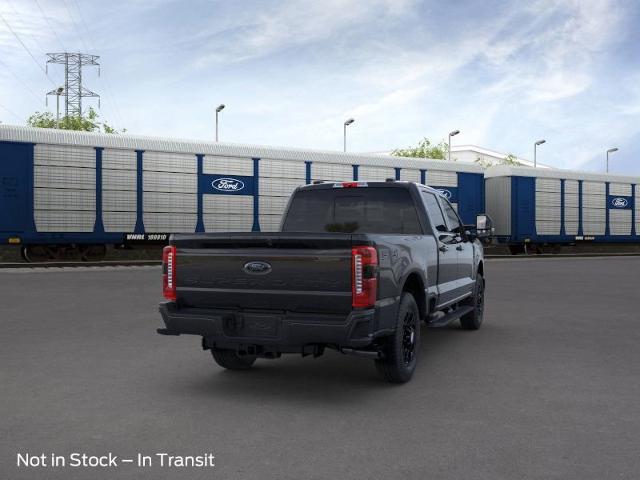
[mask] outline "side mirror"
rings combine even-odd
[[[489,244],[493,237],[494,229],[492,220],[490,216],[486,214],[481,214],[476,217],[475,235],[481,242],[485,244]]]
[[[455,242],[456,236],[454,233],[450,232],[441,232],[438,237],[439,241],[443,243],[444,244],[450,244]]]

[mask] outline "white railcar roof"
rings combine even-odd
[[[40,144],[49,144],[144,150],[168,152],[268,159],[299,160],[318,162],[394,167],[461,172],[482,173],[484,169],[478,165],[431,159],[422,159],[384,155],[373,155],[306,149],[225,143],[198,140],[178,139],[122,134],[110,134],[19,126],[0,124],[0,141],[10,141]]]
[[[517,176],[522,176],[543,178],[596,181],[620,183],[633,184],[633,183],[640,184],[640,177],[634,176],[626,176],[610,174],[568,170],[562,169],[540,169],[529,167],[500,165],[487,168],[485,172],[485,178]]]

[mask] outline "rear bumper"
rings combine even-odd
[[[189,334],[203,336],[205,348],[239,348],[249,346],[270,347],[265,350],[280,352],[296,352],[308,345],[332,345],[338,347],[362,348],[371,344],[376,337],[391,334],[390,323],[395,317],[397,301],[390,299],[372,309],[353,311],[347,316],[342,315],[259,311],[246,311],[215,309],[181,308],[176,302],[165,302],[160,304],[159,309],[167,328],[158,329],[158,333],[165,335]]]

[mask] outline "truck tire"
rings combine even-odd
[[[421,323],[417,304],[412,294],[404,292],[401,296],[396,322],[396,329],[394,334],[386,338],[383,347],[384,357],[375,361],[376,367],[380,375],[386,380],[392,383],[404,383],[410,380],[416,368],[420,345],[420,329]]]
[[[476,282],[474,288],[474,295],[464,302],[465,305],[469,305],[473,307],[472,311],[464,315],[460,319],[460,323],[463,329],[470,330],[475,330],[479,329],[483,321],[484,305],[484,292],[485,282],[483,276],[478,273],[476,277]]]
[[[213,348],[211,352],[214,359],[217,364],[222,367],[231,370],[247,370],[254,364],[256,357],[252,355],[239,356],[235,350],[217,349]]]

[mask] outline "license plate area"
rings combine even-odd
[[[253,313],[249,314],[243,313],[237,313],[226,317],[224,323],[224,332],[226,336],[231,337],[269,338],[277,338],[279,335],[283,317],[278,315]]]

